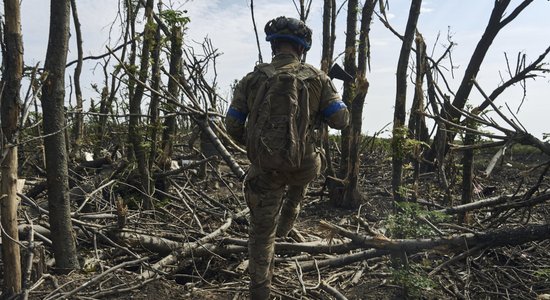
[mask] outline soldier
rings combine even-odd
[[[312,30],[299,20],[282,16],[268,22],[265,27],[266,38],[271,44],[273,61],[269,64],[260,64],[237,84],[225,121],[228,132],[236,141],[246,145],[251,164],[245,179],[244,188],[245,199],[250,210],[249,251],[250,299],[269,299],[273,267],[275,237],[286,237],[292,228],[300,209],[300,203],[310,182],[318,176],[321,170],[321,151],[317,146],[318,138],[316,132],[321,122],[325,122],[332,128],[343,129],[348,125],[349,113],[328,76],[314,67],[301,61],[304,54],[310,49]],[[264,136],[254,141],[259,126],[266,126],[265,129],[281,128],[281,124],[274,123],[275,117],[263,123],[259,120],[267,118],[258,114],[259,107],[266,97],[271,97],[269,109],[276,110],[287,105],[286,98],[297,98],[300,106],[298,110],[290,110],[295,114],[284,117],[284,122],[302,122],[296,126],[290,125],[279,131],[288,134],[298,127],[298,140],[291,140],[291,144],[283,147],[300,150],[299,161],[290,167],[263,167],[271,164],[266,160],[256,159],[256,154],[260,152],[257,143],[271,145],[277,144],[270,140],[273,135]],[[299,79],[289,80],[282,78],[291,83],[291,87],[272,92],[268,82],[284,71],[288,74],[297,74],[290,77]],[[272,152],[268,149],[276,162],[278,152],[291,154],[293,150],[281,149]],[[303,84],[302,91],[295,87],[297,81]],[[306,122],[305,131],[300,134],[303,122]],[[284,93],[292,93],[306,96],[289,95],[285,98]],[[282,139],[280,135],[272,139]],[[283,200],[286,186],[286,195]]]

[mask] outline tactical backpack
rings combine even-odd
[[[249,117],[247,128],[247,156],[252,163],[264,170],[290,171],[299,168],[305,153],[307,132],[310,124],[309,95],[306,80],[316,74],[301,64],[292,69],[288,68],[276,70],[272,65],[263,64],[256,67],[267,76],[267,80],[258,89]]]

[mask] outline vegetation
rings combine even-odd
[[[218,90],[216,61],[224,48],[217,49],[208,38],[199,44],[186,43],[186,28],[191,21],[183,9],[188,1],[173,2],[121,0],[115,27],[121,30],[103,55],[84,57],[76,1],[52,1],[51,33],[45,65],[25,66],[22,59],[19,1],[5,0],[4,9],[1,117],[1,182],[2,260],[0,264],[2,298],[41,299],[103,298],[225,299],[247,297],[247,207],[242,194],[242,179],[248,164],[244,149],[227,136],[222,122],[226,105]],[[335,59],[334,43],[345,43],[344,68],[355,80],[344,83],[343,98],[351,112],[351,126],[339,136],[330,135],[326,127],[320,129],[328,169],[309,187],[301,216],[289,239],[276,241],[277,268],[274,292],[278,298],[324,299],[407,298],[455,299],[545,297],[550,293],[549,163],[550,147],[547,135],[541,141],[525,130],[514,116],[509,117],[495,103],[506,89],[546,73],[548,48],[530,64],[518,55],[517,69],[487,96],[476,77],[494,38],[534,1],[525,0],[514,6],[510,0],[494,1],[485,34],[481,37],[457,89],[451,88],[445,78],[454,67],[451,57],[453,42],[439,58],[430,57],[417,23],[422,17],[420,0],[411,1],[409,20],[403,34],[393,28],[388,15],[390,1],[324,1],[321,68],[327,72]],[[369,39],[370,25],[380,21],[402,44],[398,67],[392,138],[362,135],[363,104],[369,99],[369,81],[377,80],[369,68],[370,52],[376,50]],[[105,77],[93,85],[95,95],[86,107],[79,82],[84,62],[93,62]],[[77,45],[78,60],[66,62],[71,16]],[[307,20],[312,1],[294,1],[301,19]],[[337,40],[336,18],[346,18],[346,40]],[[484,98],[476,108],[467,101],[474,89]],[[77,104],[63,107],[73,87]],[[66,72],[75,68],[70,82],[64,82]],[[414,97],[407,106],[411,78]],[[426,129],[430,118],[435,130]],[[346,3],[345,16],[338,15]]]

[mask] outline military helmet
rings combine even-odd
[[[306,51],[310,49],[312,41],[312,31],[303,21],[293,18],[289,18],[281,16],[269,21],[265,26],[264,30],[266,34],[266,41],[272,41],[278,39],[284,39],[289,40],[303,46]]]

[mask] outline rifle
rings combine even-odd
[[[328,75],[330,79],[338,79],[347,82],[354,80],[354,77],[348,73],[342,68],[340,66],[337,62],[331,68],[328,73],[327,75]]]

